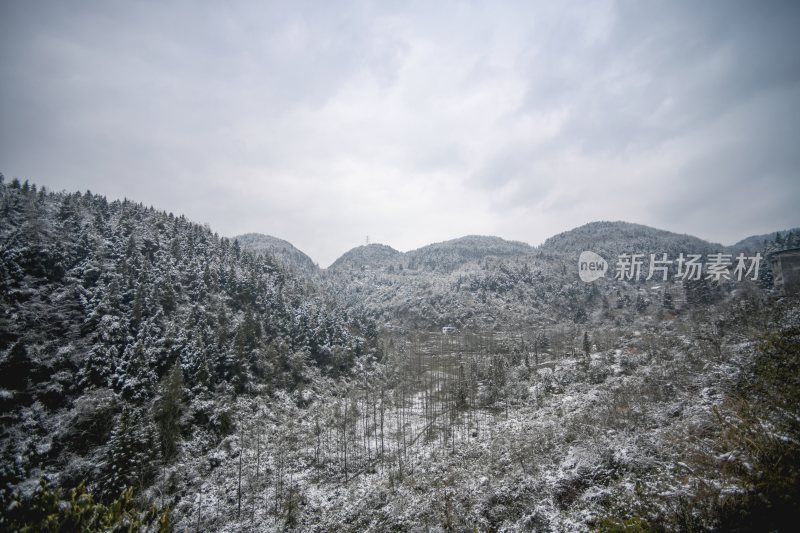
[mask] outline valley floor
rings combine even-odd
[[[171,468],[166,477],[183,488],[173,515],[178,530],[262,531],[296,527],[308,531],[518,531],[659,530],[690,530],[715,528],[729,520],[760,519],[749,498],[759,478],[764,446],[781,446],[791,460],[797,461],[798,435],[786,434],[770,405],[755,405],[760,400],[743,392],[774,376],[759,374],[758,358],[765,355],[763,323],[772,335],[784,335],[792,352],[783,356],[797,359],[798,308],[784,303],[779,313],[738,324],[715,342],[701,334],[702,322],[695,316],[674,319],[650,326],[648,334],[631,327],[620,335],[614,347],[568,358],[544,353],[538,366],[513,354],[435,355],[428,350],[400,353],[384,367],[365,370],[365,379],[335,393],[305,390],[306,407],[298,407],[295,398],[240,400],[241,429],[208,454],[194,455],[188,442],[181,463]],[[503,368],[502,386],[491,396],[492,374],[498,364]],[[469,377],[471,367],[476,380],[462,392],[459,388]],[[731,314],[719,318],[735,323]],[[753,431],[759,444],[750,443]]]

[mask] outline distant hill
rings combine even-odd
[[[310,257],[285,240],[268,235],[257,233],[250,233],[236,236],[235,238],[243,249],[258,253],[268,252],[280,263],[294,272],[308,276],[313,275],[319,271],[318,267]]]
[[[373,244],[357,247],[345,253],[331,265],[330,270],[334,271],[353,270],[382,270],[406,268],[423,271],[450,272],[463,265],[490,257],[515,257],[531,254],[536,250],[528,244],[516,241],[508,241],[498,237],[486,236],[466,236],[456,239],[432,244],[404,253],[382,244]]]
[[[365,270],[385,269],[394,266],[396,267],[404,264],[405,260],[403,253],[386,245],[374,243],[375,244],[364,245],[351,249],[336,260],[328,269],[332,271]]]
[[[589,285],[579,280],[575,269],[578,255],[585,250],[596,251],[612,264],[621,253],[666,254],[673,260],[681,253],[711,254],[717,252],[738,253],[736,247],[761,245],[751,251],[768,251],[800,243],[800,231],[781,231],[781,243],[775,243],[775,234],[751,237],[731,247],[687,235],[622,221],[599,221],[586,224],[553,236],[537,247],[492,236],[472,235],[424,246],[404,253],[384,244],[373,244],[352,248],[321,273],[320,284],[341,304],[354,310],[366,309],[379,323],[414,329],[438,329],[450,324],[460,328],[494,329],[531,324],[545,324],[552,320],[585,320],[588,315],[604,316],[603,301],[620,310],[639,299],[638,287],[622,287],[631,294],[621,298],[619,284],[612,286],[602,283]],[[639,307],[654,304],[655,300],[642,296]],[[766,236],[771,239],[766,248],[762,245]],[[684,293],[679,290],[675,296],[679,301]],[[244,247],[252,247],[252,243],[245,241]]]
[[[579,253],[585,250],[593,251],[607,258],[616,256],[623,253],[667,253],[670,257],[683,252],[709,253],[726,249],[722,244],[712,243],[690,235],[679,234],[642,225],[619,221],[599,221],[590,223],[556,235],[547,239],[538,250],[545,252],[562,252]]]
[[[776,238],[782,241],[789,241],[786,246],[792,246],[800,233],[800,228],[794,228],[789,230],[785,230],[759,235],[754,235],[741,240],[729,248],[736,252],[746,252],[751,253],[764,250],[767,248],[775,248],[777,244],[784,244],[782,243],[776,243]]]
[[[626,309],[636,303],[641,308],[660,305],[660,300],[647,295],[640,286],[608,283],[586,284],[577,277],[577,256],[584,250],[596,251],[612,263],[621,253],[666,254],[673,260],[681,253],[707,254],[727,251],[731,248],[695,237],[631,223],[606,221],[590,223],[553,236],[538,247],[497,237],[469,236],[429,245],[404,253],[383,245],[362,246],[345,253],[328,271],[325,280],[332,292],[347,306],[357,309],[364,308],[381,323],[409,329],[436,329],[449,325],[459,328],[496,330],[533,324],[544,325],[553,320],[572,320],[578,323],[613,314],[609,309]],[[675,288],[678,301],[684,293]]]
[[[477,261],[489,257],[513,257],[531,254],[536,250],[528,244],[517,241],[509,241],[495,236],[479,236],[471,235],[439,243],[431,244],[412,251],[408,252],[410,268],[432,271],[448,272],[471,261]]]

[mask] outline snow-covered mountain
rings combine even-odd
[[[516,241],[509,241],[499,237],[471,235],[442,242],[430,244],[414,250],[404,253],[383,244],[373,244],[356,247],[345,253],[329,267],[331,271],[378,270],[394,272],[404,269],[443,273],[451,272],[459,267],[493,257],[498,258],[517,257],[531,255],[534,250],[530,245]]]
[[[538,249],[544,252],[580,252],[584,250],[594,251],[605,257],[615,257],[623,253],[665,253],[673,257],[682,252],[709,253],[724,251],[725,247],[720,244],[711,243],[702,239],[688,235],[675,233],[638,224],[618,221],[600,221],[587,224],[553,236],[547,239]]]
[[[719,244],[625,222],[595,222],[552,237],[538,248],[496,237],[467,236],[404,253],[381,244],[356,247],[319,274],[311,259],[284,240],[252,233],[230,241],[193,222],[128,201],[114,201],[89,193],[54,193],[0,178],[0,530],[52,530],[55,522],[65,530],[258,531],[638,531],[775,530],[796,514],[800,493],[800,302],[772,292],[759,281],[690,284],[602,279],[590,284],[578,280],[575,260],[584,249],[606,254],[723,251]],[[774,237],[767,247],[794,245],[797,232]]]
[[[30,493],[40,478],[63,487],[77,487],[82,481],[104,503],[118,497],[127,486],[136,486],[141,499],[146,488],[164,483],[168,470],[179,477],[180,466],[189,457],[210,455],[235,429],[239,415],[233,410],[239,398],[280,393],[303,403],[303,391],[313,383],[333,383],[366,359],[380,356],[373,323],[352,310],[343,310],[292,271],[278,267],[269,257],[243,250],[240,245],[186,219],[126,200],[111,200],[89,193],[54,193],[17,180],[5,183],[0,175],[0,403],[2,418],[0,437],[0,509],[7,509],[15,495]],[[4,519],[0,514],[0,530],[15,530]],[[174,498],[183,489],[171,488]]]
[[[479,236],[471,235],[443,242],[431,244],[412,251],[408,252],[410,268],[438,272],[450,272],[467,264],[477,262],[490,257],[499,258],[517,257],[530,255],[534,252],[534,248],[525,243],[517,241],[509,241],[495,236]]]
[[[329,270],[345,272],[348,271],[371,270],[384,270],[397,267],[398,269],[406,264],[405,254],[390,247],[383,244],[375,243],[356,247],[343,254],[329,268]]]
[[[235,237],[232,239],[238,241],[242,248],[257,253],[269,253],[281,264],[287,268],[297,273],[307,276],[312,276],[318,273],[319,269],[312,259],[289,242],[279,238],[268,235],[257,233],[247,233]]]
[[[800,228],[793,228],[793,229],[778,231],[766,234],[758,235],[754,235],[741,240],[730,247],[732,251],[750,253],[766,250],[800,247]]]
[[[577,261],[581,251],[590,250],[598,253],[612,264],[620,253],[666,254],[673,259],[681,253],[707,254],[727,251],[726,247],[691,236],[625,222],[593,222],[551,237],[538,247],[494,237],[471,236],[426,246],[403,254],[384,246],[361,247],[346,253],[341,262],[326,273],[326,279],[332,292],[353,309],[365,308],[382,323],[395,327],[432,330],[451,325],[461,328],[496,330],[577,318],[583,320],[607,306],[622,302],[627,306],[642,308],[660,301],[663,295],[639,294],[641,286],[602,280],[592,286],[580,281],[577,275]],[[671,291],[679,301],[687,296],[683,287],[668,283],[659,288],[660,292]],[[341,270],[339,264],[349,264],[352,268]],[[372,250],[371,260],[365,255]]]

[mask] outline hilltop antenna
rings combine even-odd
[[[369,245],[370,244],[369,239],[369,235],[367,235],[366,238],[366,245]]]

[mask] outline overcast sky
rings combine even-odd
[[[90,190],[115,198],[126,197],[206,223],[223,236],[257,231],[286,238],[324,266],[367,238],[404,250],[468,234],[494,235],[538,244],[551,235],[594,220],[627,220],[729,244],[746,236],[800,225],[800,2],[755,1],[651,2],[273,2],[39,2],[23,0],[0,2],[0,171],[58,190]]]

